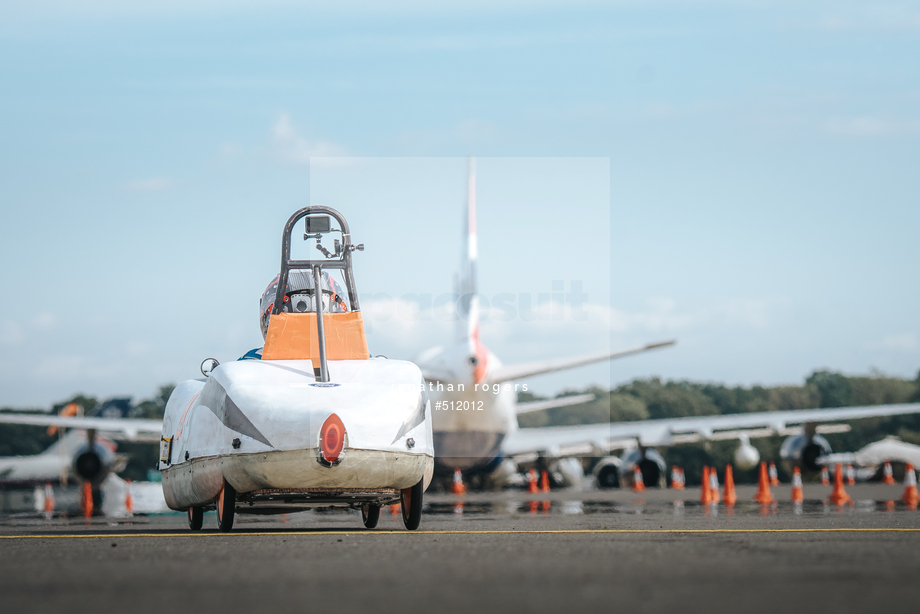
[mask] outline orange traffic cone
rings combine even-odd
[[[89,482],[85,482],[83,486],[82,497],[82,506],[85,518],[89,518],[92,517],[94,508],[92,492],[92,487]]]
[[[674,465],[671,471],[671,489],[681,490],[685,488],[681,478],[681,472],[680,468]]]
[[[795,466],[792,481],[792,491],[791,498],[794,503],[801,503],[804,501],[803,488],[800,469]]]
[[[126,479],[125,482],[126,488],[125,505],[126,511],[128,515],[133,515],[133,498],[131,492],[131,483],[130,479]]]
[[[527,490],[529,494],[534,494],[539,492],[538,483],[537,472],[535,468],[531,468],[528,474],[528,486]]]
[[[882,483],[885,484],[892,485],[896,484],[893,474],[891,463],[889,461],[885,461],[884,465],[883,474],[883,478]]]
[[[44,511],[46,519],[50,519],[52,518],[55,506],[55,501],[52,486],[50,482],[45,484],[44,489],[44,497],[45,501],[44,506]]]
[[[545,469],[541,475],[541,491],[545,493],[550,492],[550,485],[548,473]]]
[[[701,496],[700,501],[704,506],[712,503],[712,494],[710,490],[710,477],[709,479],[710,470],[708,466],[704,466],[702,471],[701,486]]]
[[[843,474],[841,464],[837,463],[835,466],[834,483],[833,491],[827,501],[827,503],[831,503],[837,505],[852,504],[853,502],[851,497],[845,492],[843,481]]]
[[[399,514],[401,510],[401,504],[395,504],[389,506],[391,515],[395,516]]]
[[[453,494],[460,495],[466,494],[466,488],[463,482],[461,468],[455,468],[453,477],[452,490]]]
[[[766,462],[760,462],[760,468],[758,490],[753,499],[753,500],[763,504],[769,504],[774,502],[775,500],[770,490],[767,466]]]
[[[770,481],[770,486],[779,486],[780,484],[776,467],[774,462],[769,462],[768,473]]]
[[[920,501],[920,493],[918,493],[917,482],[916,475],[912,464],[906,464],[904,482],[905,489],[901,500],[910,507],[915,508]]]
[[[737,500],[733,478],[733,474],[731,464],[726,465],[725,474],[725,481],[722,499],[727,506],[733,506]]]
[[[830,485],[829,473],[826,465],[822,467],[821,474],[821,484],[825,486]]]
[[[846,469],[846,475],[847,485],[851,486],[855,486],[856,482],[855,477],[855,470],[852,464],[847,464]]]
[[[642,472],[639,466],[637,465],[634,470],[633,482],[632,489],[635,492],[641,492],[646,490],[646,489]]]
[[[710,477],[709,487],[710,485],[711,504],[716,505],[721,502],[721,496],[719,490],[719,485],[717,471],[715,467],[710,469],[709,479]]]

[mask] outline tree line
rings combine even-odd
[[[555,426],[713,415],[804,409],[920,402],[920,371],[913,380],[872,373],[868,375],[850,376],[821,369],[810,374],[802,385],[731,387],[721,384],[684,381],[663,381],[659,378],[637,379],[609,391],[598,388],[565,391],[560,397],[591,392],[596,398],[589,403],[534,412],[519,416],[520,427]],[[920,445],[920,414],[852,421],[850,432],[824,435],[835,451],[854,451],[892,434],[907,442]],[[698,484],[704,465],[719,467],[720,474],[725,465],[730,463],[738,444],[735,440],[703,443],[675,445],[661,451],[669,465],[676,464],[684,468],[689,484]],[[785,438],[777,436],[751,440],[752,445],[758,449],[763,460],[779,461],[779,448]],[[736,480],[743,482],[756,481],[756,469],[744,472],[735,470]],[[519,394],[519,401],[539,400],[533,394]]]

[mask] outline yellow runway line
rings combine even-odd
[[[647,530],[639,529],[532,530],[482,530],[408,531],[376,531],[372,530],[336,531],[312,531],[238,532],[223,533],[217,532],[151,533],[110,533],[0,535],[0,539],[67,539],[161,537],[173,537],[186,538],[197,537],[314,536],[417,535],[569,535],[626,534],[764,534],[829,533],[920,533],[920,528],[801,528],[799,529],[672,529]]]

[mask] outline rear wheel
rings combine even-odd
[[[203,524],[203,509],[199,506],[192,506],[187,509],[189,526],[190,530],[197,531],[201,529]]]
[[[369,529],[372,529],[376,527],[378,523],[381,509],[380,506],[371,504],[364,504],[361,509],[364,526]]]
[[[409,530],[414,530],[419,527],[422,513],[423,487],[424,478],[414,486],[401,490],[401,500],[402,514],[405,527]]]
[[[224,479],[222,488],[217,500],[217,509],[218,527],[221,532],[228,532],[232,529],[234,518],[235,510],[236,490]]]

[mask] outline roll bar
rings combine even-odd
[[[314,284],[314,303],[317,322],[317,333],[320,363],[320,382],[329,382],[327,362],[322,299],[322,268],[338,269],[342,270],[351,311],[361,311],[355,285],[352,267],[352,251],[363,251],[364,244],[352,245],[349,227],[341,213],[329,207],[323,206],[308,206],[297,211],[288,220],[283,231],[282,244],[281,267],[272,314],[282,313],[284,295],[288,280],[290,270],[311,270]],[[305,223],[307,231],[304,235],[304,241],[313,238],[317,239],[317,249],[323,253],[325,259],[291,260],[291,236],[296,223],[310,215],[324,214],[330,216],[341,226],[337,230],[329,227],[311,234],[309,224]],[[323,233],[341,232],[342,242],[335,240],[335,252],[330,252],[320,244]]]

